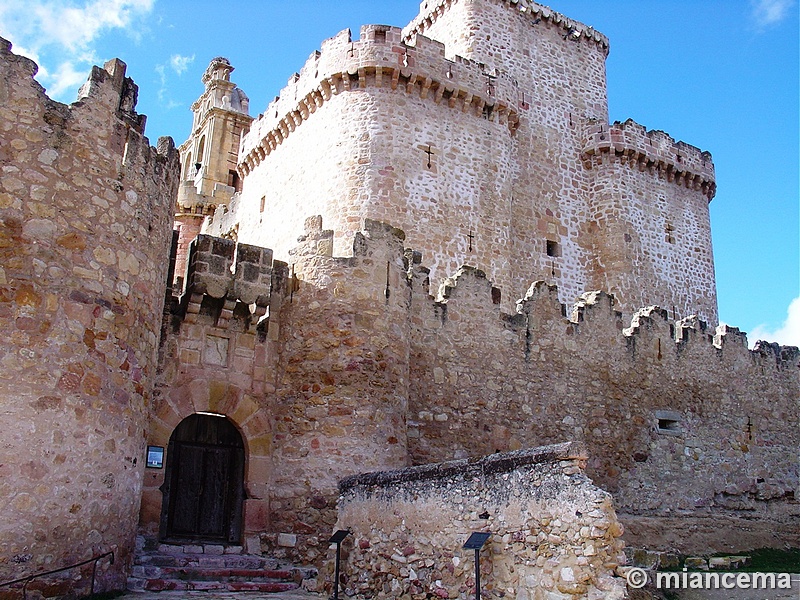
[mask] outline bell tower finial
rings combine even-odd
[[[214,212],[219,205],[227,205],[235,193],[241,190],[241,182],[237,169],[237,161],[240,138],[249,129],[252,119],[249,115],[249,99],[245,93],[230,81],[230,75],[234,68],[225,57],[217,57],[212,60],[201,78],[206,90],[191,106],[194,116],[191,135],[179,148],[182,166],[180,186],[177,201],[175,221],[179,234],[179,246],[175,272],[177,277],[182,277],[185,264],[185,250],[192,239],[201,231],[205,218]]]

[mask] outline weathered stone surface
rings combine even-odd
[[[658,550],[717,551],[728,548],[734,539],[754,548],[776,539],[792,543],[791,504],[772,499],[769,510],[745,488],[732,488],[732,465],[779,495],[793,488],[797,475],[789,450],[798,433],[780,416],[789,414],[798,388],[798,351],[762,345],[750,352],[737,330],[722,330],[713,336],[696,318],[671,323],[666,312],[654,307],[639,311],[628,327],[614,307],[614,297],[598,292],[587,294],[571,309],[560,305],[556,289],[543,283],[533,284],[513,316],[501,313],[492,284],[478,269],[464,268],[449,280],[446,298],[438,301],[428,294],[427,271],[403,249],[403,236],[387,225],[371,222],[356,238],[352,258],[335,258],[319,252],[319,240],[331,237],[314,218],[295,253],[294,276],[274,275],[270,296],[269,329],[278,332],[274,340],[261,329],[247,329],[249,311],[190,314],[167,341],[166,367],[159,389],[182,418],[200,409],[227,414],[242,430],[251,454],[245,485],[249,491],[246,530],[248,536],[259,533],[262,550],[290,560],[324,561],[318,543],[335,525],[335,478],[374,468],[388,468],[514,450],[540,442],[579,438],[594,452],[585,472],[616,494],[631,542]],[[186,353],[212,339],[228,341],[229,362]],[[698,392],[704,403],[725,407],[711,419],[699,413]],[[170,428],[164,423],[148,441],[166,445]],[[730,438],[750,437],[746,451],[731,452]],[[752,508],[734,509],[738,494],[743,507],[759,507],[763,526],[750,520]],[[280,545],[278,533],[296,534],[296,546]],[[587,537],[603,536],[602,528],[588,528]],[[149,485],[154,491],[162,482],[160,473]],[[593,556],[597,548],[586,546],[583,557]],[[742,517],[749,519],[746,534],[741,529]],[[706,384],[697,390],[698,373]],[[654,527],[641,529],[650,518]]]
[[[357,473],[481,456],[574,439],[586,445],[589,463],[558,460],[559,476],[587,492],[583,472],[614,495],[627,540],[649,550],[703,553],[797,543],[799,350],[761,343],[749,352],[744,334],[732,328],[717,329],[707,204],[715,189],[709,154],[631,122],[608,125],[604,75],[605,37],[532,2],[435,0],[407,30],[368,25],[354,43],[346,32],[327,41],[250,130],[245,96],[228,78],[233,67],[222,58],[211,61],[190,139],[181,148],[183,171],[176,208],[177,164],[171,139],[150,148],[143,136],[144,118],[132,111],[137,89],[118,60],[94,70],[77,103],[67,106],[49,101],[32,77],[37,67],[0,40],[0,324],[5,337],[0,353],[0,495],[8,509],[0,530],[0,578],[51,568],[115,546],[118,561],[100,566],[101,590],[122,586],[138,508],[141,530],[154,540],[159,532],[167,469],[143,469],[144,444],[164,447],[169,465],[171,436],[182,420],[201,411],[227,417],[246,448],[240,541],[248,551],[320,565],[329,559],[326,542],[337,523],[337,481]],[[617,584],[609,572],[588,580],[623,529],[606,506],[567,518],[568,499],[533,530],[507,529],[492,510],[471,510],[461,523],[499,525],[501,546],[532,556],[530,565],[497,561],[490,575],[548,599],[612,593]],[[395,544],[362,536],[355,546],[366,556],[375,544],[385,551],[371,569],[395,577],[382,594],[412,597],[427,593],[447,598],[442,577],[468,587],[468,557],[422,557],[439,531],[438,521]],[[172,208],[177,212],[175,276],[168,282]],[[565,547],[567,539],[577,540],[564,563],[545,549]],[[389,528],[393,514],[385,510],[369,518]],[[431,467],[441,487],[453,473]],[[162,300],[173,292],[162,322]]]
[[[157,151],[144,136],[144,117],[134,111],[136,88],[119,59],[94,68],[76,103],[68,106],[50,100],[32,77],[37,68],[31,60],[12,54],[9,43],[0,39],[0,268],[0,328],[4,341],[0,350],[0,499],[4,505],[0,531],[0,581],[70,565],[114,549],[114,565],[105,558],[97,564],[97,590],[123,589],[134,542],[142,486],[144,438],[155,373],[172,223],[172,207],[179,171],[178,157],[171,140],[161,140]],[[43,595],[88,594],[92,565],[74,570],[56,586],[41,581]]]
[[[483,598],[510,597],[525,600],[560,591],[572,597],[624,598],[625,583],[613,573],[622,556],[621,529],[616,520],[610,496],[592,485],[581,471],[587,457],[579,444],[563,444],[490,456],[477,461],[464,460],[346,478],[341,484],[337,529],[349,529],[353,535],[347,538],[342,585],[357,598],[440,597],[469,597],[474,591],[474,550],[461,549],[472,531],[491,533],[481,552],[481,584]]]
[[[609,124],[605,69],[609,40],[593,29],[532,2],[456,2],[439,0],[422,4],[420,15],[406,28],[365,25],[355,41],[347,30],[325,41],[243,136],[238,159],[243,188],[236,201],[218,209],[204,231],[271,248],[285,261],[308,214],[320,214],[333,231],[334,255],[346,255],[364,218],[391,223],[405,231],[408,245],[425,254],[434,290],[464,264],[479,266],[505,295],[498,300],[507,312],[535,279],[558,284],[560,302],[568,303],[587,290],[602,289],[614,294],[626,318],[643,305],[656,304],[673,311],[675,319],[694,314],[713,325],[718,321],[708,205],[716,187],[711,154],[633,122]],[[218,156],[229,156],[229,146],[222,144]]]

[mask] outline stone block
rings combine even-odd
[[[730,570],[731,564],[730,557],[711,557],[708,561],[708,565],[709,569],[714,570]]]
[[[658,568],[661,570],[677,570],[680,566],[680,556],[677,554],[665,552],[660,554],[659,560],[659,564]]]
[[[249,534],[245,536],[245,542],[244,547],[247,554],[258,555],[262,553],[262,549],[260,536],[257,534]]]
[[[708,570],[708,562],[705,558],[701,557],[687,557],[684,562],[684,566],[690,571],[703,570]]]
[[[746,567],[751,564],[751,556],[743,556],[737,555],[729,557],[731,569],[738,569]]]

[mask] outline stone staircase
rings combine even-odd
[[[303,580],[317,577],[316,569],[282,565],[275,559],[254,555],[244,554],[241,546],[226,546],[211,544],[159,544],[156,549],[147,550],[145,544],[139,543],[128,585],[128,591],[216,591],[276,593],[299,589]]]

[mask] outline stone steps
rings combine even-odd
[[[157,549],[145,550],[143,544],[139,544],[132,571],[128,580],[128,591],[217,591],[276,593],[300,589],[303,580],[316,577],[317,573],[314,568],[302,568],[280,564],[276,559],[253,555],[243,554],[240,547],[194,544],[190,545],[160,544]]]

